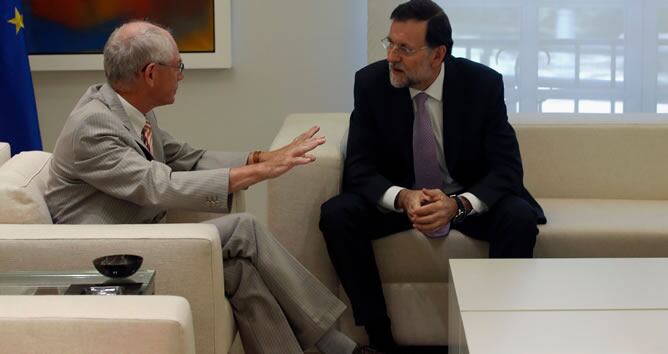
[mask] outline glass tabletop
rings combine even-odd
[[[141,270],[126,278],[109,278],[92,269],[91,271],[30,271],[0,272],[0,295],[48,295],[83,294],[98,294],[102,295],[123,294],[153,294],[153,279],[155,274],[155,270]]]

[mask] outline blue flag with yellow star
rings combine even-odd
[[[0,141],[10,142],[12,154],[29,150],[41,150],[42,148],[31,74],[25,43],[25,33],[23,17],[21,7],[21,0],[0,0]]]

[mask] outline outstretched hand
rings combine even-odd
[[[267,173],[267,178],[273,178],[283,174],[296,166],[311,163],[316,159],[310,152],[318,146],[323,144],[326,140],[324,136],[314,136],[321,129],[317,125],[296,137],[292,142],[285,146],[276,150],[270,151],[263,154],[262,162],[266,163],[268,168]]]

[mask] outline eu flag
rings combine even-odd
[[[21,0],[0,0],[0,141],[10,142],[13,154],[28,150],[41,150],[42,147],[31,75],[25,43],[25,34],[23,14],[21,8]]]

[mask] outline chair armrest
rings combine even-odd
[[[225,299],[221,245],[217,230],[213,225],[205,224],[98,225],[39,225],[5,224],[0,226],[0,271],[43,270],[80,270],[93,269],[92,260],[102,255],[119,254],[137,254],[144,257],[143,269],[155,269],[155,294],[182,296],[188,300],[192,309],[197,347],[216,348],[217,353],[227,353],[236,330],[230,305]],[[208,350],[197,350],[201,352],[212,352]]]
[[[0,296],[0,351],[16,353],[40,353],[63,354],[76,352],[105,354],[120,353],[195,354],[195,346],[192,317],[189,304],[184,298],[172,296]]]
[[[318,226],[320,217],[320,205],[339,193],[344,161],[342,149],[347,137],[349,114],[344,113],[295,114],[288,116],[271,145],[271,150],[279,148],[289,143],[298,135],[315,125],[321,126],[318,135],[326,136],[327,142],[313,151],[316,161],[308,165],[296,167],[282,176],[268,181],[268,226],[278,240],[308,269],[315,275],[334,293],[338,293],[338,281],[326,251],[324,240]]]

